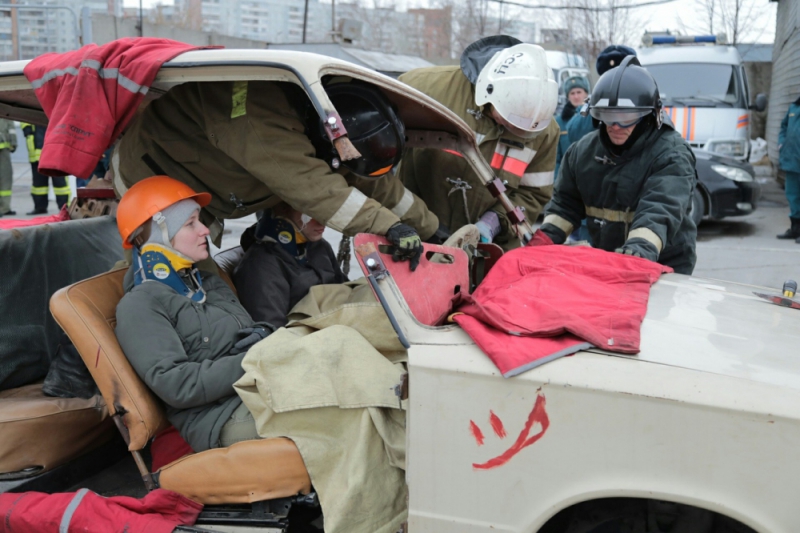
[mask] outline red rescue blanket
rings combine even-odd
[[[0,494],[0,533],[105,533],[114,532],[137,533],[171,533],[177,526],[194,524],[203,506],[177,493],[161,489],[154,490],[141,499],[122,496],[105,498],[87,489],[82,489],[74,493],[47,494],[35,492]]]
[[[42,174],[57,176],[70,174],[78,176],[89,176],[104,152],[117,138],[133,117],[163,63],[186,51],[202,48],[171,40],[154,38],[124,38],[100,46],[90,44],[72,52],[43,54],[32,60],[24,69],[24,74],[33,86],[36,95],[49,119],[49,123],[39,164],[39,170]]]
[[[650,287],[664,273],[672,272],[671,268],[644,259],[587,247],[553,246],[523,247],[506,253],[494,267],[476,290],[457,311],[469,316],[454,316],[457,321],[493,361],[505,377],[513,376],[558,357],[572,353],[592,345],[610,351],[632,354],[639,352],[641,324],[647,309]]]

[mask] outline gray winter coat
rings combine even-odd
[[[158,281],[149,281],[134,287],[130,271],[125,281],[127,292],[118,305],[116,335],[125,354],[140,378],[165,404],[168,419],[196,452],[218,447],[220,429],[241,403],[232,386],[244,373],[241,362],[245,354],[229,355],[229,351],[237,340],[237,331],[252,325],[253,321],[226,283],[216,275],[202,272],[203,286],[208,296],[204,304],[195,303]]]
[[[286,325],[288,313],[308,292],[311,287],[322,284],[342,283],[346,280],[339,267],[330,244],[323,240],[305,244],[308,261],[305,265],[300,264],[292,255],[276,242],[256,242],[249,246],[242,260],[234,271],[233,280],[243,305],[256,322],[267,322],[278,327]]]

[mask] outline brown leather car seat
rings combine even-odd
[[[41,383],[0,391],[0,473],[0,480],[21,479],[51,470],[108,441],[113,435],[113,425],[102,397],[98,395],[89,399],[48,397],[43,394]]]
[[[186,456],[162,468],[155,474],[150,473],[139,453],[157,433],[169,425],[160,402],[139,378],[125,357],[114,333],[116,307],[123,295],[123,279],[126,269],[119,269],[77,283],[59,290],[51,297],[50,308],[53,316],[70,338],[81,355],[109,407],[111,415],[134,457],[148,489],[159,487],[175,491],[204,504],[247,503],[310,492],[311,483],[301,456],[293,442],[281,438],[240,442],[227,448],[214,449]]]

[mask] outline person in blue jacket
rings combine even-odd
[[[560,129],[560,134],[557,152],[555,173],[557,176],[559,165],[564,154],[571,143],[568,139],[567,125],[582,106],[589,93],[590,88],[588,79],[582,76],[572,76],[565,81],[563,87],[564,93],[567,97],[567,101],[560,114],[555,117]]]
[[[786,172],[785,193],[790,207],[790,228],[781,234],[777,235],[777,239],[795,239],[795,242],[800,243],[800,97],[791,104],[781,124],[778,140],[779,150],[779,165]]]

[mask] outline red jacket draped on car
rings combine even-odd
[[[148,38],[124,38],[99,46],[91,44],[72,52],[43,54],[30,62],[24,69],[25,76],[31,83],[49,121],[38,170],[45,175],[64,175],[89,176],[105,150],[114,142],[133,117],[162,64],[182,53],[199,47],[166,39]]]
[[[671,268],[640,258],[587,247],[557,246],[537,246],[517,249],[507,253],[495,264],[484,280],[458,311],[468,316],[456,315],[455,319],[496,364],[505,377],[510,377],[560,356],[569,354],[592,345],[610,351],[632,354],[639,352],[640,328],[647,309],[650,287],[662,273],[672,272]]]

